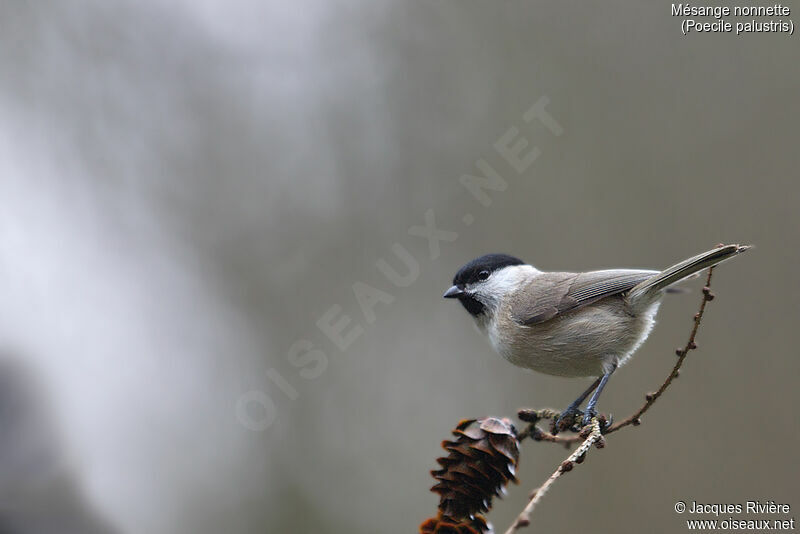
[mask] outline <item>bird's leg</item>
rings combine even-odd
[[[590,394],[595,390],[602,381],[602,377],[598,377],[588,389],[587,389],[561,413],[556,421],[555,421],[553,430],[555,434],[562,430],[571,427],[576,416],[581,413],[579,409],[580,406],[586,398]]]
[[[598,399],[610,377],[616,369],[617,365],[615,365],[599,378],[599,382],[595,391],[588,403],[585,411],[582,423],[583,426],[587,425],[591,423],[591,419],[597,415],[595,407],[597,403]]]

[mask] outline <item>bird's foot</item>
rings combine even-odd
[[[552,430],[552,434],[555,435],[562,431],[568,430],[576,432],[580,429],[577,428],[577,423],[581,416],[583,416],[583,413],[577,406],[571,405],[560,414],[557,418],[553,420]]]
[[[587,430],[587,426],[591,425],[593,417],[596,417],[600,427],[600,431],[603,435],[613,426],[613,414],[597,414],[595,410],[587,410],[582,420],[582,429],[585,433]]]
[[[592,407],[588,407],[585,413],[584,413],[581,425],[582,427],[591,424],[592,419],[597,416],[597,410]]]

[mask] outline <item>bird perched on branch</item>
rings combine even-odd
[[[597,377],[594,383],[562,413],[555,425],[556,432],[562,424],[580,415],[580,405],[591,394],[581,423],[588,424],[595,415],[598,398],[615,370],[629,359],[650,334],[663,295],[672,285],[748,250],[749,246],[732,244],[721,246],[685,260],[662,271],[627,269],[616,269],[585,272],[543,272],[515,257],[503,254],[488,254],[470,261],[458,271],[444,297],[458,299],[499,354],[515,365],[547,374],[568,377]]]

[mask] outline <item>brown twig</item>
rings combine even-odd
[[[594,443],[602,444],[601,426],[597,417],[592,420],[591,431],[586,438],[587,426],[576,436],[558,436],[543,430],[536,425],[540,419],[556,419],[559,414],[552,410],[520,410],[519,417],[530,424],[517,435],[520,441],[530,438],[536,441],[545,441],[564,444],[565,446],[583,440],[582,444],[572,453],[539,489],[533,492],[526,506],[506,532],[506,534],[512,534],[521,528],[530,525],[530,513],[549,488],[565,471],[571,470],[574,464],[582,462],[585,455]],[[695,339],[708,302],[713,300],[714,296],[710,289],[713,267],[709,267],[699,311],[694,315],[694,323],[687,342],[685,346],[676,350],[678,359],[668,376],[656,391],[645,395],[645,403],[627,418],[612,425],[602,433],[606,434],[614,432],[630,425],[637,426],[641,423],[641,417],[667,389],[679,373],[689,351],[698,348]]]
[[[538,489],[533,492],[529,501],[523,510],[517,517],[513,524],[509,527],[505,534],[512,534],[521,528],[530,525],[530,515],[535,507],[555,481],[565,473],[572,470],[576,463],[581,463],[586,454],[591,447],[603,439],[601,432],[601,426],[597,418],[592,418],[591,431],[580,446],[574,451]]]

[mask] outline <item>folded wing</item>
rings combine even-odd
[[[659,273],[659,271],[645,270],[616,270],[595,271],[584,273],[543,273],[530,282],[528,287],[517,292],[511,308],[512,318],[521,325],[530,326],[552,319],[569,311],[588,305],[606,297],[627,291]]]

